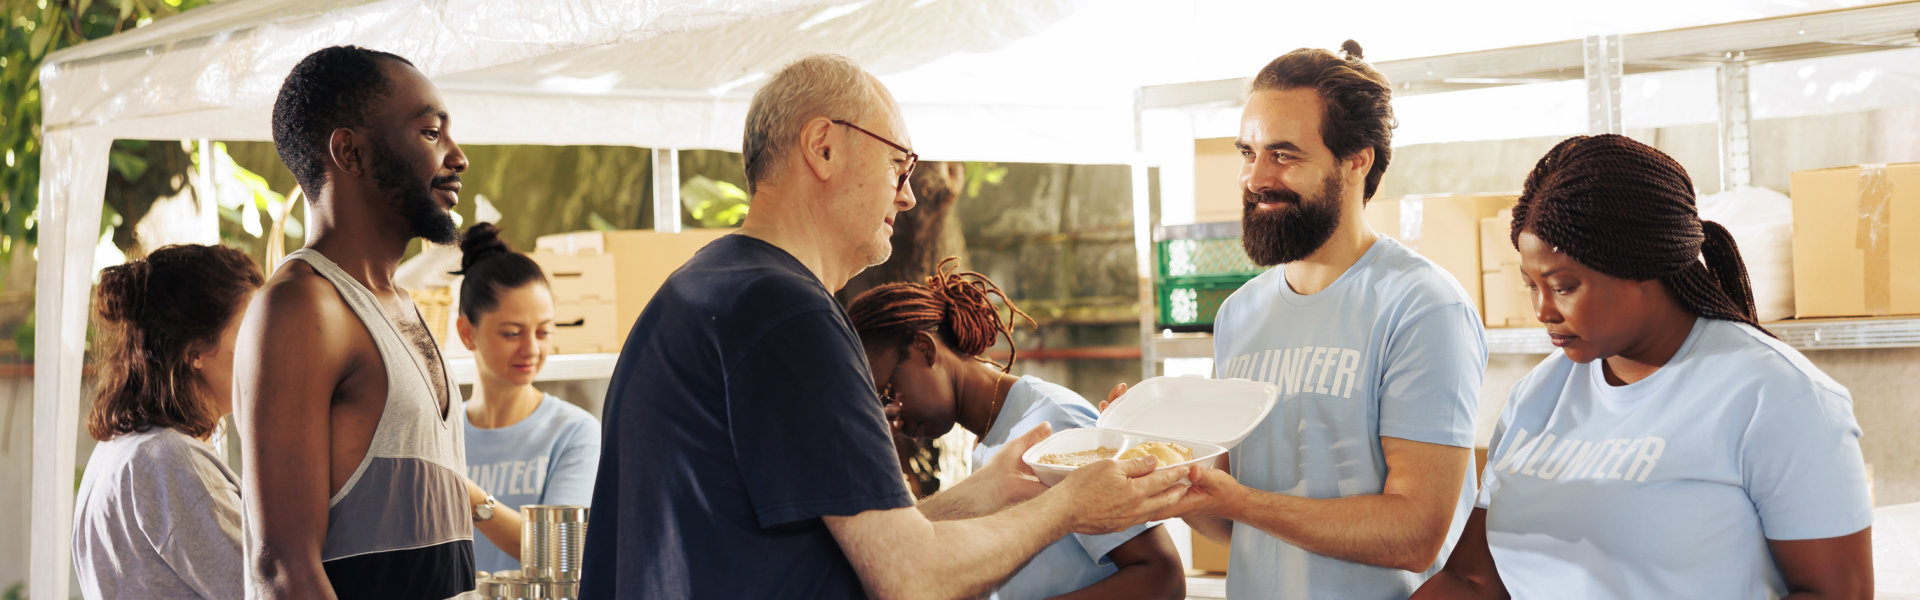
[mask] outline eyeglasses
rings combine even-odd
[[[902,365],[908,361],[903,355],[896,363],[884,385],[881,389],[879,395],[882,405],[892,404],[896,402],[893,390],[894,382]]]
[[[906,166],[900,173],[896,185],[896,193],[901,191],[918,162],[918,155],[908,148],[879,135],[844,120],[834,119],[832,123],[843,125],[867,135],[905,154]]]

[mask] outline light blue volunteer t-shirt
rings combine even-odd
[[[1515,386],[1496,432],[1477,505],[1487,509],[1487,539],[1502,580],[1514,598],[1637,598],[1742,599],[1782,597],[1786,590],[1765,541],[1827,538],[1852,534],[1872,524],[1865,469],[1848,391],[1808,362],[1800,353],[1749,326],[1701,317],[1672,359],[1646,379],[1618,388],[1605,382],[1600,360],[1578,365],[1557,351]]]
[[[545,395],[533,413],[519,422],[498,429],[480,429],[468,420],[465,411],[460,411],[465,430],[469,478],[503,505],[517,510],[524,505],[590,505],[600,455],[601,429],[597,420],[585,410],[551,395]],[[473,538],[476,569],[489,572],[518,569],[521,565],[477,530]]]
[[[1274,383],[1283,389],[1273,410],[1230,455],[1232,474],[1243,484],[1261,490],[1311,498],[1333,498],[1382,493],[1387,469],[1380,441],[1381,436],[1470,449],[1487,351],[1477,310],[1462,287],[1446,271],[1392,239],[1381,237],[1327,289],[1301,296],[1287,285],[1280,267],[1249,281],[1222,304],[1216,319],[1216,376]],[[1470,460],[1445,545],[1432,567],[1422,574],[1366,565],[1311,553],[1247,524],[1234,522],[1227,582],[1229,598],[1320,599],[1404,599],[1441,567],[1464,525],[1476,489]]]
[[[1145,531],[1149,526],[1141,525],[1117,533],[1101,535],[1071,534],[1046,547],[992,595],[996,600],[1019,600],[1049,598],[1084,588],[1118,572],[1106,554]],[[1095,408],[1084,399],[1067,388],[1026,375],[1010,386],[997,418],[972,454],[973,465],[978,468],[988,462],[999,449],[1011,439],[1024,434],[1043,423],[1051,423],[1053,432],[1094,426],[1097,416]]]

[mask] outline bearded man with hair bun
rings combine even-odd
[[[1282,387],[1277,405],[1243,442],[1200,476],[1176,510],[1197,532],[1231,547],[1226,590],[1231,598],[1404,598],[1434,572],[1457,536],[1474,492],[1471,451],[1486,353],[1478,310],[1461,286],[1438,265],[1368,227],[1362,208],[1377,190],[1391,156],[1392,111],[1390,82],[1362,59],[1359,44],[1347,40],[1339,54],[1317,49],[1298,49],[1272,61],[1254,77],[1235,144],[1244,158],[1240,181],[1244,195],[1243,244],[1255,263],[1276,267],[1248,282],[1223,303],[1215,320],[1216,377],[1257,379]]]

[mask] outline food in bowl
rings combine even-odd
[[[1046,454],[1041,457],[1038,462],[1042,464],[1077,467],[1114,457],[1118,450],[1104,446],[1100,446],[1093,449],[1073,452]]]
[[[1172,465],[1191,460],[1193,456],[1191,449],[1181,445],[1162,441],[1147,441],[1134,446],[1117,456],[1115,460],[1127,460],[1150,455],[1156,458],[1159,465]]]

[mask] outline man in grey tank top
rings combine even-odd
[[[461,404],[435,343],[407,292],[393,284],[394,270],[413,237],[446,245],[457,237],[450,215],[468,161],[450,136],[446,105],[431,82],[402,57],[355,47],[330,47],[309,55],[293,68],[280,91],[273,110],[274,145],[310,200],[308,246],[291,254],[256,295],[245,317],[235,364],[236,406],[243,454],[249,598],[450,598],[474,588],[471,510],[462,475],[466,470],[461,427],[448,419]]]

